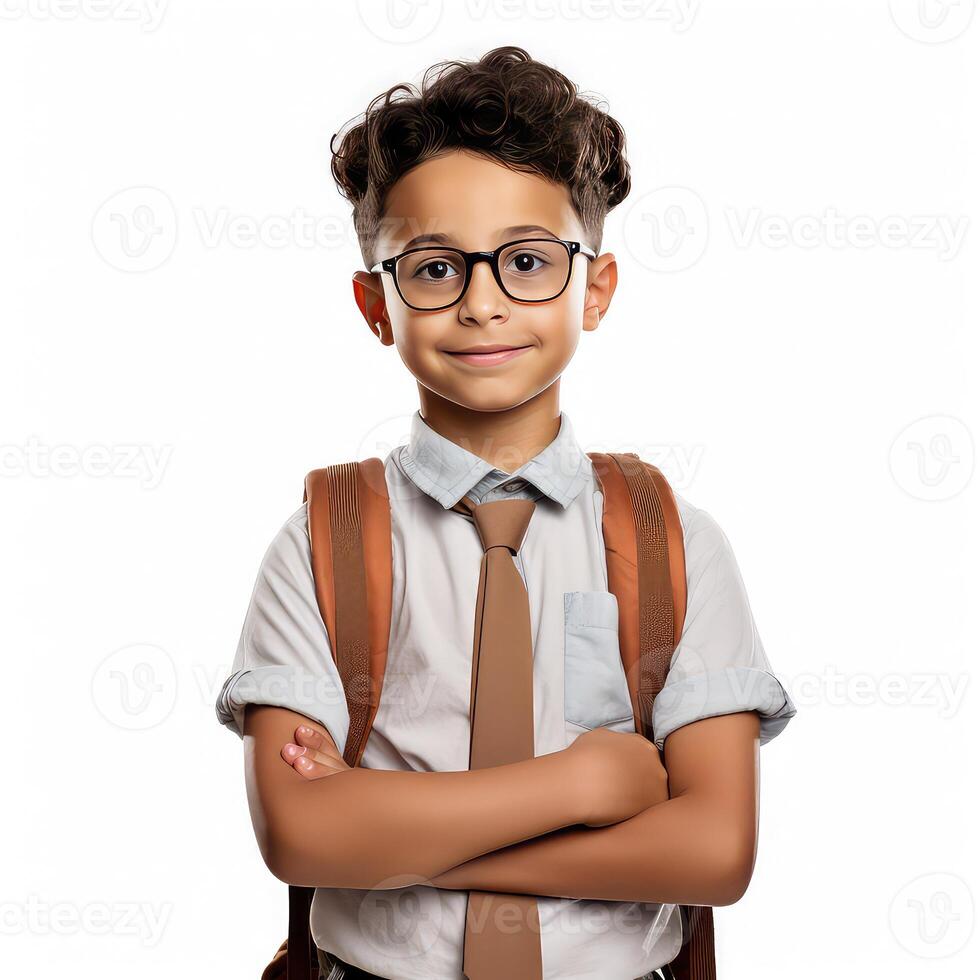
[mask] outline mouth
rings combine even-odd
[[[456,351],[447,350],[443,352],[460,361],[479,366],[491,366],[508,361],[531,349],[531,345],[521,346],[497,345],[478,345]]]

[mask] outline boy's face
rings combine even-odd
[[[383,344],[393,344],[419,384],[452,403],[477,411],[502,411],[521,404],[555,383],[573,356],[582,330],[595,330],[611,298],[616,282],[615,259],[609,253],[591,261],[583,255],[574,256],[569,284],[558,297],[547,302],[523,302],[511,299],[500,289],[487,262],[476,262],[468,289],[456,304],[438,311],[418,311],[403,303],[390,274],[355,273],[355,295],[362,313]],[[397,181],[389,191],[377,255],[379,260],[419,246],[450,246],[467,251],[492,250],[506,242],[523,238],[555,238],[583,242],[583,230],[571,205],[567,189],[535,175],[517,173],[488,158],[455,149],[420,164]],[[474,346],[517,348],[506,356],[464,358],[457,352]],[[513,261],[501,257],[501,275],[506,265],[538,268],[526,255]],[[415,272],[422,277],[447,276],[445,265]],[[462,280],[465,269],[450,252],[451,274]],[[426,237],[437,233],[447,238],[431,241]]]

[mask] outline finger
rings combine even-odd
[[[287,743],[283,747],[281,754],[285,761],[292,765],[302,759],[308,760],[332,770],[338,770],[346,767],[342,760],[327,753],[320,752],[292,743]]]
[[[335,770],[309,759],[304,756],[298,757],[293,765],[294,770],[306,779],[313,780],[326,777],[333,774]]]
[[[309,726],[302,725],[297,727],[294,733],[294,740],[295,744],[317,751],[324,754],[341,758],[341,754],[337,749],[332,739],[325,736],[320,732]]]

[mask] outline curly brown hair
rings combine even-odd
[[[354,224],[367,269],[381,258],[375,255],[388,190],[407,170],[448,149],[460,148],[486,155],[515,170],[535,174],[565,186],[585,229],[586,244],[599,252],[605,215],[629,194],[630,169],[625,158],[625,134],[619,123],[590,100],[579,95],[576,86],[560,71],[532,59],[526,50],[512,45],[491,49],[477,61],[443,61],[426,70],[420,89],[401,82],[373,99],[359,122],[344,134],[338,149],[334,149],[335,132],[331,138],[331,171],[340,192],[352,204]]]

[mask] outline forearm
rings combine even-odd
[[[718,906],[735,903],[747,887],[754,860],[754,842],[727,830],[719,808],[698,797],[680,796],[645,810],[629,819],[607,827],[572,827],[486,854],[435,877],[431,883],[441,888],[468,889],[559,897]]]
[[[277,747],[289,740],[286,733],[260,729],[271,722],[250,721],[255,737],[246,736],[246,781],[253,822],[265,862],[278,877],[292,884],[328,887],[391,888],[424,881],[478,856],[579,822],[582,818],[580,797],[571,791],[570,764],[562,751],[518,763],[473,771],[409,772],[354,768],[310,782],[282,763]]]

